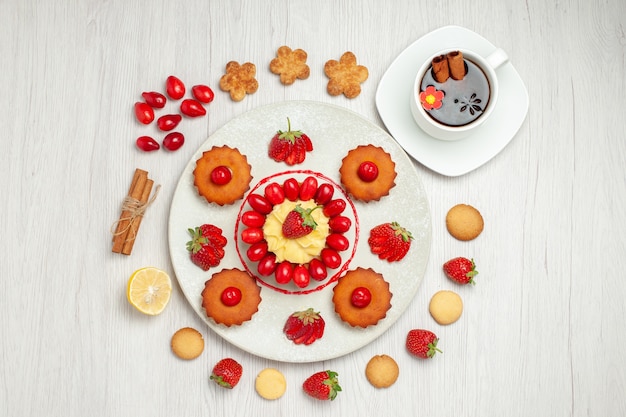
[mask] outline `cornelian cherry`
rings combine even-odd
[[[206,110],[200,102],[194,99],[186,99],[181,102],[180,109],[183,114],[190,117],[197,117],[206,115]]]
[[[180,99],[184,96],[186,89],[184,83],[178,78],[172,75],[170,75],[166,80],[166,92],[171,98],[176,100]]]
[[[214,184],[219,185],[224,185],[228,183],[232,178],[232,174],[229,168],[225,166],[218,166],[212,170],[211,175],[211,180]]]
[[[163,143],[164,147],[170,151],[174,151],[179,149],[184,143],[184,135],[179,132],[171,132],[164,137]]]
[[[228,287],[224,289],[221,295],[221,302],[225,305],[230,307],[237,305],[241,301],[242,297],[241,290],[235,287]]]
[[[170,131],[174,129],[178,125],[182,119],[182,116],[179,114],[165,114],[167,115],[160,116],[157,120],[157,125],[160,130],[165,131]]]
[[[377,165],[373,162],[369,161],[365,161],[360,164],[358,171],[358,175],[360,179],[366,182],[370,182],[374,181],[377,177],[379,172]]]
[[[135,115],[138,121],[143,124],[150,124],[154,120],[155,116],[153,108],[146,103],[140,102],[135,102],[134,109]]]
[[[205,85],[196,85],[192,87],[192,93],[195,98],[199,101],[203,103],[208,103],[212,102],[214,98],[214,94],[211,88]]]
[[[358,308],[363,308],[370,304],[371,300],[371,292],[367,288],[363,287],[358,287],[353,290],[351,297],[351,301],[352,305]]]
[[[152,138],[148,136],[141,136],[136,140],[136,144],[139,149],[146,152],[154,151],[160,149],[160,145]]]
[[[158,108],[159,109],[164,107],[167,101],[166,97],[162,94],[158,92],[150,91],[152,92],[142,92],[142,96],[147,104],[154,108]]]

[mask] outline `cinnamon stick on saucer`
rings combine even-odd
[[[127,196],[124,201],[121,213],[114,232],[113,233],[113,240],[112,251],[115,253],[121,253],[127,255],[131,253],[138,230],[153,187],[153,180],[148,179],[148,172],[140,169],[136,169]]]
[[[450,76],[455,80],[462,80],[466,74],[465,65],[462,52],[458,51],[452,51],[447,54],[447,59],[450,72]]]
[[[444,55],[440,55],[432,59],[432,63],[433,75],[436,81],[440,83],[444,83],[449,77],[449,66],[447,58]]]

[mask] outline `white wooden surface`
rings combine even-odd
[[[317,1],[68,1],[0,0],[0,190],[1,194],[0,323],[0,416],[145,416],[160,415],[313,416],[323,412],[339,415],[526,416],[626,416],[625,244],[626,166],[625,136],[626,4],[622,0],[564,2],[479,0]],[[138,267],[153,265],[171,271],[166,227],[173,188],[190,155],[213,132],[230,119],[257,106],[292,99],[314,100],[345,106],[382,126],[373,97],[383,72],[407,45],[432,30],[450,23],[470,28],[506,50],[528,88],[531,104],[527,119],[511,144],[488,164],[462,177],[448,178],[415,164],[429,196],[433,219],[433,244],[425,280],[407,313],[375,342],[345,357],[322,363],[290,364],[269,362],[236,349],[213,334],[193,312],[176,284],[168,310],[158,317],[141,316],[125,301],[126,278]],[[170,73],[189,83],[209,83],[217,92],[208,117],[185,123],[186,145],[176,153],[141,154],[133,146],[134,139],[147,131],[133,120],[132,105],[144,90],[159,89]],[[144,221],[131,257],[111,253],[109,227],[116,218],[135,167],[147,169],[163,189]],[[327,95],[322,63],[350,49],[371,72],[360,96],[352,100]],[[457,242],[445,232],[444,212],[459,201],[478,206],[486,220],[485,232],[472,243]],[[216,85],[229,60],[257,63],[260,91],[235,104]],[[282,44],[309,51],[310,79],[284,88],[266,67]],[[456,289],[466,301],[462,320],[448,327],[437,326],[426,310],[431,294],[442,288]],[[328,368],[338,371],[344,391],[333,403],[316,402],[303,395],[299,386],[309,373]],[[411,358],[402,346],[407,330],[417,327],[431,328],[439,335],[444,353],[428,363]],[[392,355],[402,368],[398,382],[388,390],[376,390],[364,379],[364,366],[371,356],[382,353]],[[197,361],[183,362],[170,353],[169,340],[174,331],[188,325],[202,330],[207,348]],[[456,255],[474,256],[480,269],[476,287],[455,287],[441,275],[441,262]],[[288,391],[278,402],[263,401],[254,391],[254,375],[266,366],[277,366],[288,378]],[[246,368],[241,384],[230,392],[207,382],[211,365],[224,355],[238,358]]]

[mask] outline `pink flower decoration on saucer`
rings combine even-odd
[[[444,92],[440,90],[436,90],[435,86],[428,86],[425,91],[420,92],[419,97],[422,105],[425,110],[439,109],[442,105],[442,101],[444,96]]]

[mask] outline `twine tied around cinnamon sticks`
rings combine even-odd
[[[146,210],[154,201],[157,196],[161,185],[157,185],[154,193],[150,199],[154,181],[148,178],[148,172],[140,169],[136,169],[128,193],[123,202],[120,218],[114,223],[111,229],[113,236],[113,240],[112,252],[130,255],[144,214]]]

